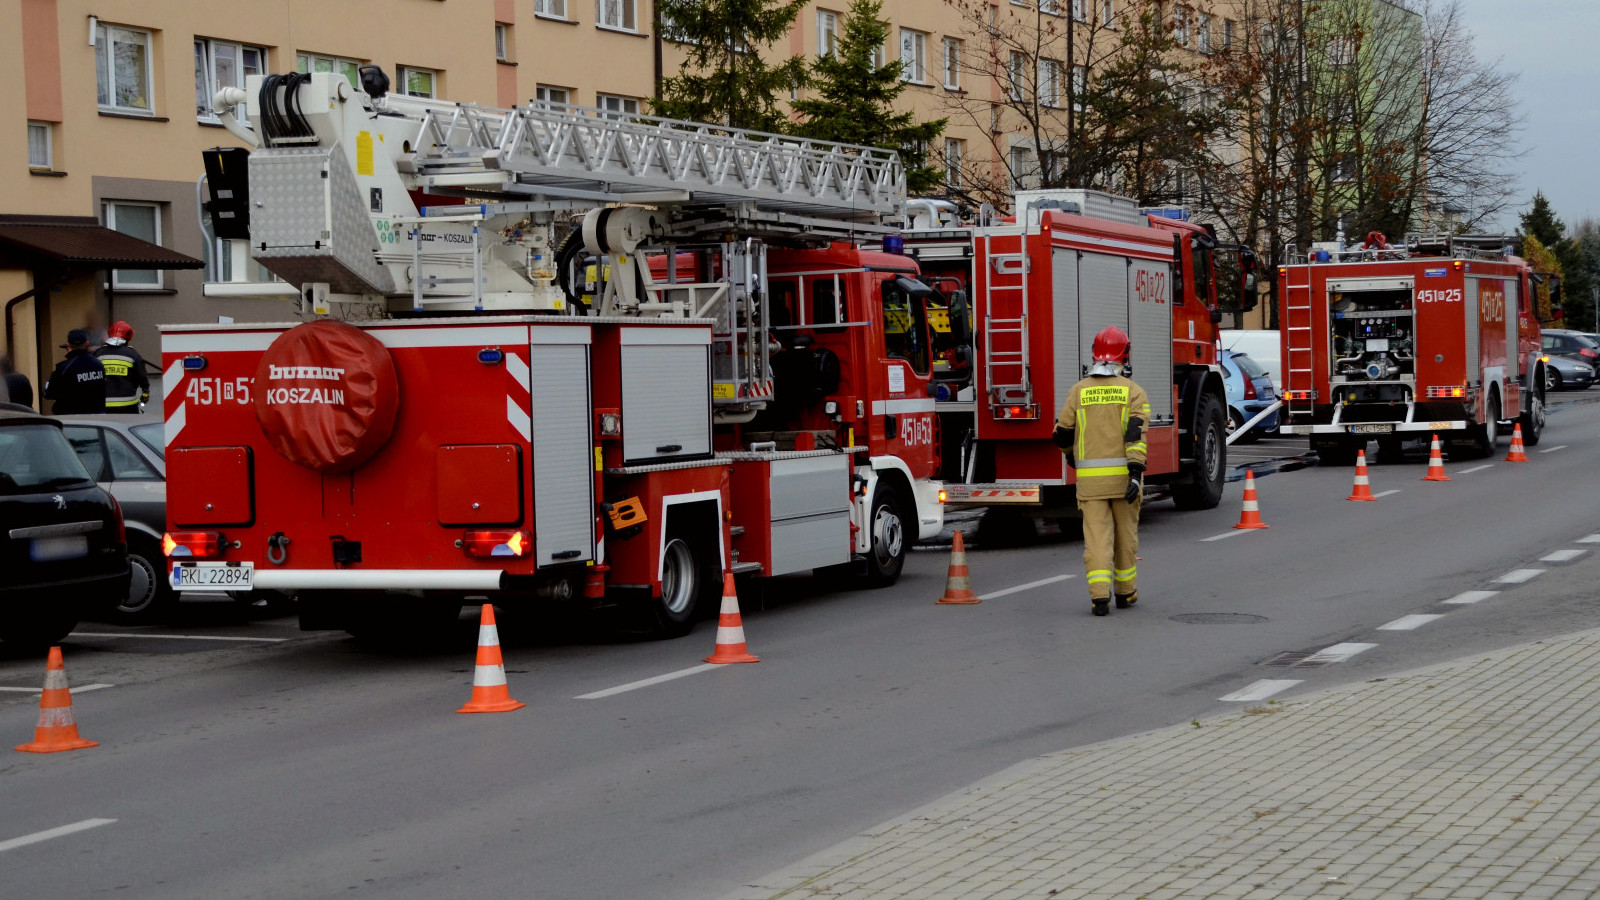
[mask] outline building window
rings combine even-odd
[[[1053,15],[1060,15],[1060,4],[1059,0],[1038,0],[1038,9],[1043,13]]]
[[[297,71],[301,73],[338,73],[344,75],[353,87],[360,87],[358,69],[362,62],[352,59],[307,53],[298,53],[296,59]]]
[[[616,117],[623,115],[638,115],[640,111],[640,104],[637,98],[618,95],[613,95],[601,93],[597,95],[597,107]]]
[[[1083,107],[1083,103],[1087,88],[1088,71],[1086,66],[1075,64],[1072,68],[1072,87],[1074,108],[1080,111]]]
[[[438,75],[437,70],[407,66],[398,66],[397,70],[400,93],[413,97],[436,98]]]
[[[1190,33],[1189,12],[1184,6],[1175,6],[1171,34],[1175,43],[1182,47],[1187,48],[1190,43]]]
[[[1071,7],[1072,18],[1078,22],[1088,22],[1088,10],[1089,0],[1072,0]]]
[[[108,111],[152,114],[153,110],[151,87],[153,79],[152,66],[151,35],[150,31],[100,24],[95,28],[98,93],[98,105]]]
[[[960,73],[961,41],[953,38],[944,38],[943,43],[943,82],[945,87],[951,90],[960,90]]]
[[[1347,66],[1353,64],[1355,59],[1355,43],[1349,36],[1337,35],[1330,39],[1328,46],[1328,55],[1330,63],[1334,66]]]
[[[1101,12],[1101,26],[1107,28],[1112,28],[1115,24],[1114,0],[1101,0],[1100,6]]]
[[[1060,106],[1061,72],[1061,64],[1053,60],[1041,60],[1039,64],[1038,87],[1038,100],[1041,105],[1054,108]]]
[[[902,70],[902,80],[920,84],[926,82],[925,62],[927,34],[903,28],[900,31],[900,58]]]
[[[1235,24],[1233,20],[1229,19],[1225,19],[1223,25],[1223,35],[1222,50],[1231,50],[1233,46],[1234,30]]]
[[[537,16],[564,20],[567,19],[567,0],[535,0],[534,11]]]
[[[870,59],[871,64],[876,68],[883,68],[887,64],[888,54],[888,44],[886,39],[885,43],[877,47],[873,48]]]
[[[818,9],[817,14],[817,40],[819,57],[836,55],[838,44],[838,13]]]
[[[945,183],[952,189],[959,189],[962,185],[962,164],[964,153],[964,140],[946,138],[944,148]]]
[[[550,104],[570,104],[571,93],[569,88],[541,85],[537,85],[536,90],[536,100],[541,103]]]
[[[1212,18],[1209,14],[1201,13],[1198,17],[1197,33],[1198,49],[1202,54],[1211,54],[1213,50],[1211,31]]]
[[[123,234],[158,245],[161,241],[159,208],[156,204],[118,201],[109,201],[102,204],[102,216],[106,227]],[[112,270],[112,284],[115,289],[159,289],[163,287],[163,274],[161,270]]]
[[[629,31],[636,31],[636,0],[596,0],[597,8],[597,25],[606,28]]]
[[[1023,53],[1016,51],[1010,51],[1008,66],[1008,91],[1011,101],[1022,101],[1025,96],[1024,89],[1027,67],[1027,58]]]
[[[28,164],[30,169],[48,171],[53,169],[52,127],[50,123],[31,121],[27,123],[28,151]]]
[[[213,99],[217,91],[223,88],[244,88],[246,76],[265,74],[268,54],[264,48],[217,40],[198,38],[194,42],[194,55],[197,117],[206,121],[216,121],[217,117],[212,108]]]
[[[1012,146],[1009,154],[1013,188],[1020,189],[1026,188],[1032,172],[1030,154],[1027,148],[1022,146]]]
[[[496,60],[502,62],[509,61],[509,34],[510,26],[502,23],[496,23],[494,27]]]

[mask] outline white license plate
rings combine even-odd
[[[1379,423],[1377,424],[1363,424],[1350,426],[1350,433],[1355,434],[1387,434],[1395,432],[1395,426],[1390,423]]]
[[[253,562],[224,563],[190,562],[174,562],[171,574],[171,584],[175,590],[219,591],[224,590],[251,590],[253,586]]]
[[[88,544],[87,537],[83,535],[64,536],[32,539],[30,546],[30,558],[36,562],[50,562],[82,558],[88,555]]]

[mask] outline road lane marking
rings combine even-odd
[[[152,639],[201,640],[239,642],[286,642],[290,638],[200,635],[133,633],[113,633],[73,632],[71,636],[94,638],[129,638]]]
[[[72,694],[78,694],[114,686],[106,683],[94,683],[70,688]],[[0,691],[26,693],[42,693],[43,687],[22,687],[0,686]]]
[[[1413,630],[1423,625],[1443,617],[1443,614],[1411,614],[1381,625],[1375,630],[1402,631]]]
[[[1542,449],[1536,452],[1543,453],[1550,453],[1565,449],[1569,446],[1567,445],[1558,445],[1553,447]]]
[[[1064,574],[1000,590],[979,596],[980,600],[989,600],[1032,589],[1068,580],[1077,576],[1071,574]]]
[[[1201,539],[1201,542],[1210,542],[1219,541],[1248,533],[1253,533],[1261,529],[1239,529]]]
[[[1461,475],[1469,474],[1487,469],[1493,467],[1493,464],[1486,464],[1458,471],[1454,474]]]
[[[1266,679],[1259,680],[1240,690],[1219,698],[1219,702],[1258,702],[1303,682],[1295,679]]]
[[[1566,548],[1554,551],[1544,556],[1540,557],[1540,561],[1547,562],[1567,562],[1577,558],[1588,552],[1586,548]]]
[[[1444,604],[1461,605],[1474,604],[1495,596],[1500,592],[1487,590],[1469,590],[1461,593],[1449,599],[1442,601]]]
[[[1346,642],[1327,647],[1301,661],[1300,665],[1318,665],[1343,662],[1378,645],[1370,643]]]
[[[2,852],[110,824],[115,823],[117,819],[101,818],[91,818],[74,823],[25,835],[0,842],[0,852]]]
[[[1372,495],[1376,498],[1380,498],[1394,494],[1400,493],[1402,489],[1393,489],[1381,492]]]
[[[712,664],[703,664],[673,672],[578,696],[573,699],[587,700],[600,699],[674,680],[702,672],[730,667],[724,665]]]
[[[1527,582],[1544,573],[1547,570],[1532,568],[1519,568],[1511,571],[1495,579],[1494,583],[1509,584],[1519,584]]]
[[[1600,533],[1596,533],[1577,540],[1576,543],[1595,544],[1600,543]]]

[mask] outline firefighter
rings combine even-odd
[[[64,360],[55,367],[45,385],[42,397],[53,401],[51,412],[55,415],[82,414],[99,414],[105,412],[106,387],[104,366],[88,349],[89,333],[83,329],[73,329],[68,332],[67,343],[60,346],[69,351]]]
[[[94,353],[105,369],[106,401],[106,413],[137,414],[150,397],[150,384],[145,362],[140,353],[128,344],[135,331],[126,321],[118,321],[108,329],[105,343]]]
[[[1137,600],[1136,561],[1138,520],[1146,458],[1145,428],[1151,412],[1146,391],[1122,373],[1129,360],[1130,339],[1119,327],[1106,327],[1095,336],[1092,345],[1093,364],[1087,377],[1070,388],[1052,436],[1075,470],[1077,500],[1082,517],[1085,548],[1084,557],[1093,615],[1106,616],[1114,594],[1117,609],[1130,608]]]

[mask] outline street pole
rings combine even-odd
[[[1591,294],[1594,312],[1594,317],[1591,322],[1591,327],[1600,332],[1600,285],[1591,285]]]

